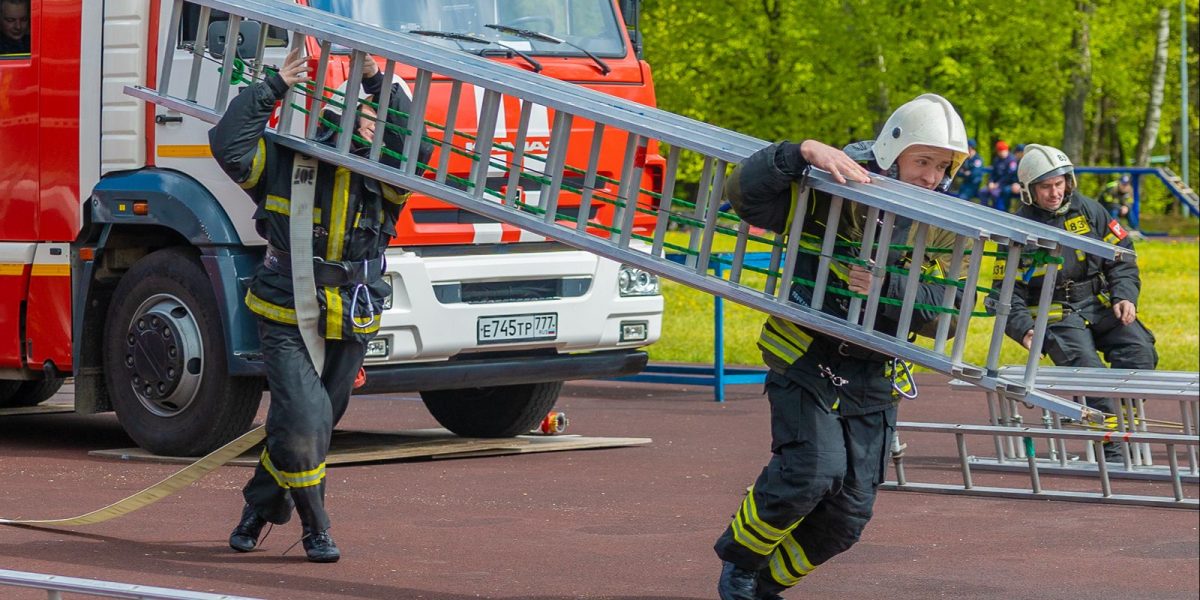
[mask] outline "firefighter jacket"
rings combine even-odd
[[[1009,154],[1008,156],[1002,158],[998,156],[993,159],[991,172],[989,181],[997,184],[1002,187],[1008,187],[1018,182],[1018,176],[1017,174],[1019,161],[1013,155]]]
[[[395,225],[408,193],[334,165],[320,162],[316,165],[312,236],[321,335],[327,339],[352,339],[366,343],[378,330],[383,301],[393,292],[382,276],[384,252],[395,232]],[[263,318],[282,324],[297,324],[290,263],[289,210],[293,175],[296,153],[265,138],[264,129],[277,103],[286,96],[287,84],[276,74],[248,87],[232,100],[222,120],[208,133],[213,155],[228,175],[248,193],[257,207],[253,215],[258,233],[269,242],[264,261],[258,268],[244,300],[250,310]],[[390,108],[406,115],[412,102],[398,84],[394,84]],[[402,152],[405,136],[389,126],[384,133],[384,146],[398,154]],[[363,80],[364,91],[374,95],[382,89],[383,74]],[[333,146],[338,134],[324,127],[317,140]],[[390,111],[388,125],[406,126],[407,117]],[[381,162],[398,167],[401,161],[384,153]],[[422,143],[421,160],[426,163],[433,147]],[[367,149],[356,142],[355,151],[361,154]]]
[[[1127,300],[1136,305],[1140,291],[1140,276],[1136,261],[1131,258],[1119,261],[1106,260],[1078,251],[1063,257],[1063,264],[1057,276],[1052,302],[1057,305],[1051,309],[1052,319],[1061,317],[1063,310],[1072,310],[1085,304],[1097,301],[1106,304]],[[1074,189],[1069,199],[1069,207],[1062,215],[1055,215],[1034,205],[1024,205],[1016,214],[1053,227],[1059,227],[1076,234],[1103,240],[1123,248],[1133,249],[1132,239],[1116,220],[1112,219],[1099,203]],[[1036,303],[1040,297],[1047,265],[1032,254],[1022,257],[1014,288],[1011,311],[1006,326],[1006,335],[1020,343],[1027,332],[1034,329],[1037,306],[1029,306],[1030,302]],[[998,281],[1003,277],[1007,260],[997,257],[992,278]]]
[[[780,233],[796,234],[787,230],[791,220],[793,187],[800,185],[809,165],[800,154],[800,144],[780,142],[757,152],[741,162],[732,173],[727,189],[727,196],[738,215],[752,225]],[[806,353],[815,339],[847,355],[871,361],[884,361],[893,358],[832,340],[777,317],[770,317],[765,324],[759,344],[766,365],[783,374]],[[799,253],[793,276],[806,282],[792,286],[790,300],[805,306],[810,306],[831,199],[827,193],[811,190],[802,230]],[[842,207],[834,253],[835,257],[857,257],[868,210],[866,206],[846,201]],[[912,332],[931,337],[936,330],[936,319],[942,313],[934,308],[942,302],[946,286],[922,280],[917,291],[911,327]],[[828,288],[821,311],[836,317],[846,319],[850,298],[848,294],[849,264],[834,259],[829,266]],[[928,251],[918,265],[926,275],[943,278],[948,271],[954,234],[931,227],[927,236]],[[898,326],[901,306],[881,302],[875,329],[894,336]],[[873,142],[860,142],[845,148],[848,154],[875,172],[880,172],[872,151]],[[888,273],[882,291],[882,297],[899,300],[904,296],[907,282],[904,274]],[[897,215],[892,245],[912,244],[916,230],[911,220]],[[911,257],[900,249],[888,252],[888,267],[908,268]],[[954,305],[961,305],[962,292],[960,288]],[[946,196],[946,202],[957,202],[957,198]],[[966,269],[960,266],[959,275],[965,277]]]

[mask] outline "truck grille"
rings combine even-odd
[[[465,303],[470,304],[505,303],[550,300],[583,296],[590,289],[591,277],[521,280],[493,282],[478,282],[439,284],[434,286],[435,296],[441,304]]]

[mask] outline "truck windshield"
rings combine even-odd
[[[493,24],[543,33],[564,40],[597,56],[614,58],[625,56],[624,39],[611,0],[408,0],[404,2],[386,2],[379,0],[309,0],[309,6],[366,23],[400,32],[419,30],[464,33],[497,41],[530,54],[553,56],[585,56],[584,52],[567,44],[556,43],[523,37],[486,26]],[[450,39],[422,38],[459,49],[460,44]],[[469,51],[481,51],[485,49],[466,46]]]

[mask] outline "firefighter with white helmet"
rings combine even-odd
[[[294,85],[307,81],[308,61],[293,49],[280,69],[241,91],[209,135],[214,158],[255,203],[256,230],[269,242],[263,261],[256,271],[244,301],[257,316],[271,402],[266,421],[266,444],[254,473],[243,489],[244,507],[228,543],[234,550],[247,553],[255,548],[266,523],[287,523],[294,509],[301,519],[306,557],[311,562],[336,562],[341,554],[329,533],[330,519],[324,507],[326,454],[334,426],[346,410],[353,384],[364,359],[366,345],[377,334],[383,299],[391,295],[391,287],[383,277],[383,256],[408,193],[331,164],[318,162],[274,142],[263,132],[276,106]],[[385,129],[376,134],[374,110],[363,104],[356,131],[336,133],[324,123],[316,140],[333,146],[341,135],[356,135],[351,144],[356,153],[364,153],[374,135],[383,135],[383,145],[395,153],[403,149],[410,98],[394,85]],[[319,335],[325,350],[321,369],[316,368],[298,324],[297,282],[310,277],[316,288]],[[291,240],[292,204],[303,195],[312,203],[312,272],[292,272],[293,263],[303,265],[299,250],[293,258]],[[374,97],[386,82],[373,58],[363,63],[363,88]],[[419,160],[426,161],[433,147],[423,143]],[[400,160],[385,154],[381,161],[396,167]]]
[[[774,598],[821,564],[852,546],[871,517],[877,487],[882,481],[899,399],[916,393],[906,366],[894,359],[772,316],[764,324],[758,345],[769,370],[766,387],[772,413],[772,456],[714,548],[724,564],[717,589],[722,600]],[[896,109],[875,140],[856,143],[839,150],[813,140],[775,143],[742,160],[730,177],[726,195],[737,213],[750,224],[779,233],[788,233],[793,190],[813,167],[824,169],[840,181],[870,182],[872,173],[896,179],[930,190],[946,191],[954,175],[968,155],[968,139],[961,119],[947,99],[926,93]],[[850,294],[866,294],[871,281],[869,270],[836,259],[858,251],[848,242],[838,242],[829,268],[829,283],[822,310],[835,318],[848,318]],[[812,191],[802,232],[789,233],[803,236],[793,277],[814,282],[819,268],[819,244],[824,235],[831,199],[825,192]],[[916,259],[898,248],[888,253],[887,267],[919,268],[936,278],[949,271],[949,255],[929,253]],[[836,225],[839,240],[863,240],[867,207],[846,201]],[[947,287],[924,277],[916,291],[917,307],[939,305]],[[876,328],[893,334],[898,327],[899,307],[880,303]],[[909,219],[897,217],[892,239],[897,248],[911,243],[916,229]],[[929,333],[939,313],[918,307],[913,313],[912,332]],[[886,277],[881,295],[896,299],[904,298],[907,277]],[[790,301],[810,306],[813,286],[799,283],[792,288]],[[930,229],[929,248],[952,246],[953,235]],[[947,193],[946,202],[959,201]]]
[[[1137,304],[1141,285],[1138,267],[1133,257],[1116,262],[1081,253],[1066,256],[1056,279],[1043,350],[1056,365],[1103,368],[1105,364],[1097,354],[1101,351],[1113,368],[1154,369],[1158,361],[1153,334],[1137,319]],[[1097,202],[1078,191],[1072,162],[1063,151],[1049,146],[1029,144],[1018,167],[1022,204],[1018,215],[1055,227],[1111,243],[1124,248],[1133,249],[1132,239],[1116,220]],[[1034,263],[1032,258],[1023,258],[1012,300],[1012,308],[1006,327],[1006,334],[1028,349],[1032,345],[1036,307],[1027,305],[1039,299],[1047,265]],[[1111,398],[1087,398],[1087,404],[1110,415],[1105,423],[1115,429],[1118,401]],[[1105,446],[1105,455],[1110,462],[1122,461],[1120,445],[1111,443]],[[998,258],[993,273],[998,282],[1005,270],[1006,262]]]

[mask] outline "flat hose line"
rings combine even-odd
[[[103,508],[74,517],[59,519],[10,519],[0,518],[0,525],[74,526],[96,524],[131,513],[165,498],[186,487],[239,456],[266,438],[266,432],[262,425],[249,431],[161,481],[141,491]]]

